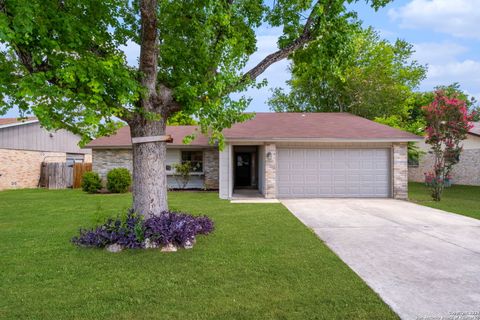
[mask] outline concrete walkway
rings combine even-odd
[[[445,317],[445,319],[480,319],[480,220],[470,218],[402,201],[387,199],[294,199],[281,202],[306,225],[314,230],[319,237],[375,291],[383,298],[402,319],[422,319],[422,317]],[[462,312],[471,316],[461,317]]]

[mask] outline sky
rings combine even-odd
[[[423,65],[428,67],[427,77],[417,90],[428,91],[439,85],[448,85],[458,81],[464,91],[480,99],[480,0],[395,0],[376,12],[363,1],[358,2],[351,6],[356,12],[364,27],[371,26],[379,32],[383,38],[393,42],[399,38],[405,40],[413,45],[415,51],[413,58]],[[271,88],[278,87],[288,88],[285,83],[290,77],[287,61],[282,61],[270,67],[262,76],[268,80],[268,87],[257,90],[249,90],[246,94],[253,99],[248,111],[269,111],[267,101],[271,94]],[[258,30],[258,51],[251,59],[249,63],[253,65],[261,59],[267,52],[273,52],[276,48],[276,39],[280,30]]]
[[[415,52],[412,58],[428,67],[427,77],[422,83],[418,90],[425,91],[432,90],[435,86],[452,84],[458,82],[463,90],[480,100],[480,0],[396,0],[376,12],[362,0],[350,6],[357,12],[365,27],[371,26],[379,32],[382,37],[393,42],[398,38],[405,40],[413,45]],[[267,101],[271,94],[271,89],[277,87],[288,88],[285,82],[291,77],[288,68],[288,61],[284,60],[269,67],[258,80],[267,79],[268,86],[258,89],[251,89],[244,94],[253,99],[247,111],[269,111]],[[273,28],[262,28],[257,31],[257,52],[252,55],[246,69],[252,67],[268,54],[277,50],[277,40],[282,30]],[[138,46],[131,44],[123,48],[130,64],[136,65],[139,52]],[[15,110],[11,110],[6,116],[18,116]]]

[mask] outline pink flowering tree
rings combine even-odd
[[[462,142],[466,137],[469,130],[472,126],[471,122],[473,115],[469,115],[467,104],[456,96],[448,97],[443,90],[435,91],[435,97],[433,102],[423,108],[427,125],[426,130],[426,143],[431,146],[431,152],[434,157],[434,164],[431,172],[426,172],[427,183],[431,187],[432,197],[435,201],[440,201],[446,180],[450,178],[450,174],[455,164],[459,162],[462,149]]]

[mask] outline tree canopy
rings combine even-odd
[[[269,103],[272,109],[276,111],[307,112],[350,112],[371,119],[381,116],[386,116],[398,113],[413,91],[424,78],[426,69],[411,59],[413,51],[411,45],[402,40],[398,40],[393,44],[381,38],[372,28],[362,29],[357,21],[348,20],[341,24],[341,28],[311,43],[308,48],[292,55],[292,62],[291,66],[292,78],[288,83],[291,90],[287,93],[281,89],[275,89]]]
[[[437,92],[441,92],[445,96],[452,99],[455,98],[465,102],[466,108],[473,121],[478,121],[478,114],[479,106],[477,100],[461,89],[460,85],[457,82],[449,85],[442,85],[435,87],[433,91],[419,92],[413,92],[405,102],[401,110],[400,110],[395,114],[383,117],[377,117],[373,120],[387,125],[405,130],[418,135],[423,135],[427,126],[423,107],[431,104],[434,102]]]
[[[116,129],[114,118],[129,120],[137,112],[147,117],[168,116],[180,110],[185,114],[195,116],[205,130],[211,129],[215,132],[245,118],[242,114],[248,103],[247,99],[230,100],[229,92],[245,90],[270,64],[286,57],[297,49],[304,47],[308,41],[335,29],[335,25],[349,15],[345,5],[353,1],[321,1],[280,0],[271,5],[262,1],[158,1],[150,14],[159,16],[152,28],[156,29],[155,49],[158,54],[154,67],[158,95],[170,105],[169,110],[145,110],[139,102],[147,90],[139,79],[145,75],[145,70],[129,67],[121,47],[135,42],[145,49],[142,29],[141,0],[119,0],[89,1],[85,0],[0,0],[0,42],[4,47],[0,56],[0,114],[15,106],[23,112],[33,112],[47,128],[64,128],[88,138],[109,133]],[[242,72],[250,55],[256,51],[255,29],[261,27],[283,27],[283,33],[279,39],[279,49],[250,71]],[[369,0],[374,9],[386,4],[388,0]]]
[[[157,214],[168,208],[167,201],[165,164],[166,154],[166,125],[169,119],[179,112],[196,120],[202,132],[207,134],[222,147],[221,130],[250,117],[244,112],[249,102],[247,98],[231,99],[231,93],[243,91],[250,87],[263,84],[255,81],[270,65],[297,53],[309,50],[310,44],[342,28],[354,14],[346,6],[356,0],[281,0],[273,1],[227,0],[28,0],[0,0],[0,115],[16,105],[23,113],[33,113],[47,129],[64,128],[83,136],[85,141],[93,137],[115,132],[118,117],[128,123],[132,137],[155,137],[155,141],[132,143],[133,161],[133,207],[137,212],[148,215]],[[257,49],[256,29],[278,27],[283,31],[278,40],[278,49],[265,57],[250,70],[245,70],[248,59]],[[133,43],[141,46],[138,67],[128,66],[122,47]],[[364,0],[376,10],[391,0]]]

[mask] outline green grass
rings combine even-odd
[[[459,214],[478,219],[480,219],[480,186],[472,186],[456,185],[445,189],[441,201],[437,202],[432,200],[429,189],[423,183],[409,183],[409,196],[410,200],[419,204]]]
[[[92,226],[108,215],[114,216],[130,206],[130,195],[88,195],[78,191],[21,190],[0,192],[0,298],[0,318],[5,319],[390,319],[398,318],[381,299],[310,231],[297,220],[281,204],[233,204],[218,199],[216,193],[170,193],[170,208],[196,214],[207,214],[216,222],[216,230],[211,236],[200,236],[193,250],[182,250],[176,253],[162,253],[157,250],[132,250],[114,254],[98,249],[81,249],[68,242],[80,226]]]

